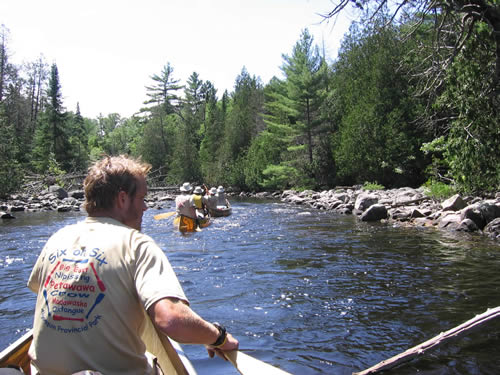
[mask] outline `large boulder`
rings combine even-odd
[[[420,191],[412,188],[407,187],[405,188],[393,189],[392,200],[392,204],[397,205],[401,205],[407,202],[413,203],[419,200],[424,198],[424,194]]]
[[[475,222],[473,220],[469,219],[463,219],[459,224],[459,225],[456,230],[459,231],[470,232],[474,232],[478,230],[479,229]]]
[[[500,218],[497,218],[488,223],[484,229],[484,233],[485,233],[489,236],[495,239],[500,239]]]
[[[500,205],[493,200],[488,200],[479,204],[479,209],[485,220],[487,224],[495,219],[500,217]]]
[[[366,211],[365,210],[361,216],[361,220],[364,221],[378,221],[383,219],[387,219],[388,215],[388,213],[387,209],[384,205],[380,204],[373,204]]]
[[[369,208],[371,206],[377,203],[378,203],[378,197],[375,195],[366,193],[362,193],[357,197],[355,202],[354,209],[358,211],[363,212]]]
[[[461,215],[456,213],[451,213],[443,214],[443,216],[439,218],[438,227],[442,229],[455,230],[459,228],[461,221],[460,216]]]
[[[68,196],[77,199],[83,199],[85,198],[83,190],[73,190],[68,193]]]
[[[61,200],[68,197],[68,193],[64,189],[57,185],[53,185],[48,188],[49,193],[54,195],[59,199]]]
[[[500,217],[500,206],[496,205],[494,201],[485,201],[468,206],[461,211],[461,220],[470,219],[476,224],[478,228],[482,230],[487,224],[495,219]]]
[[[443,211],[458,211],[466,207],[467,204],[465,202],[458,193],[455,195],[442,202],[442,207]]]
[[[0,211],[0,218],[3,219],[13,219],[15,218],[12,214],[8,212]]]

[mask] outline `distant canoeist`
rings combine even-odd
[[[225,191],[223,187],[224,186],[219,186],[217,190],[217,207],[221,207],[221,208],[225,207],[229,207],[230,205],[225,195]]]
[[[217,188],[213,187],[209,190],[208,195],[206,198],[206,205],[209,210],[215,210],[217,207],[218,198],[216,194],[217,194]]]
[[[205,202],[204,191],[201,187],[202,186],[198,186],[194,189],[192,199],[194,203],[196,216],[197,226],[199,229],[201,221],[205,219],[208,214],[208,210],[207,210]]]

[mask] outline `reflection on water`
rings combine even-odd
[[[212,225],[201,232],[183,235],[173,230],[172,219],[154,221],[153,216],[157,211],[146,211],[142,229],[157,241],[168,255],[195,310],[207,320],[222,322],[240,340],[241,348],[249,354],[278,366],[294,374],[346,374],[366,368],[422,342],[500,304],[500,246],[480,236],[452,235],[422,228],[400,228],[384,223],[369,224],[360,222],[355,218],[268,201],[234,201],[231,217],[215,219]],[[83,217],[80,213],[53,214],[20,214],[16,220],[0,223],[1,246],[0,251],[0,343],[3,348],[31,324],[34,297],[25,286],[32,266],[47,236],[59,227]],[[493,374],[499,372],[500,324],[495,322],[472,335],[434,350],[431,354],[398,369],[397,374]],[[198,346],[184,346],[196,367],[204,368],[199,374],[236,373],[225,363],[208,359],[203,348]]]

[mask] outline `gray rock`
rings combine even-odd
[[[363,193],[357,197],[354,205],[354,209],[358,211],[364,212],[366,210],[371,206],[377,203],[378,203],[378,198],[376,195]]]
[[[51,185],[48,190],[50,194],[54,194],[57,198],[58,199],[63,199],[68,197],[68,193],[64,189],[57,185]]]
[[[68,196],[77,199],[84,199],[84,191],[82,190],[74,190],[69,192],[68,191]]]
[[[488,200],[481,203],[479,203],[479,208],[487,224],[495,219],[500,217],[500,205],[498,204],[493,200]]]
[[[480,210],[479,204],[474,204],[468,206],[461,211],[460,217],[462,221],[466,220],[470,220],[474,222],[477,228],[482,229],[483,229],[486,224],[486,222]]]
[[[380,204],[372,204],[361,216],[361,220],[364,221],[378,221],[383,219],[387,219],[388,215],[387,209],[384,205]]]
[[[7,212],[0,211],[0,218],[3,219],[13,219],[15,218],[11,213]]]
[[[340,201],[344,203],[350,202],[349,201],[350,199],[348,194],[344,193],[336,193],[331,196],[332,199]]]
[[[411,210],[410,218],[419,218],[427,216],[422,212],[423,211],[417,208],[415,208]]]
[[[285,201],[299,205],[304,204],[307,200],[306,198],[300,197],[296,195],[294,195],[286,198]]]
[[[282,199],[288,198],[286,197],[292,196],[297,194],[297,191],[293,190],[284,190],[281,196]]]
[[[500,216],[500,207],[496,205],[494,201],[484,201],[468,206],[461,211],[461,219],[470,219],[475,222],[478,228],[482,230],[487,224]]]
[[[454,213],[448,213],[439,219],[438,226],[438,227],[442,229],[446,228],[447,229],[456,230],[459,226],[461,221],[460,218],[460,214]]]
[[[345,206],[337,210],[338,213],[344,215],[348,215],[352,214],[352,208]]]
[[[465,201],[461,198],[459,194],[457,194],[442,202],[442,207],[443,211],[458,211],[466,207],[466,205]]]
[[[62,202],[66,205],[74,205],[78,204],[78,202],[76,198],[71,197],[67,197],[67,198],[62,199]]]
[[[407,210],[400,209],[396,209],[392,211],[391,216],[393,220],[404,221],[402,222],[407,221],[409,220],[411,216],[411,212]]]
[[[72,206],[70,205],[61,205],[63,206],[59,206],[56,208],[57,212],[68,212],[72,211]]]
[[[459,231],[470,232],[474,232],[478,230],[479,229],[475,222],[472,220],[467,218],[461,221],[456,230]]]
[[[495,239],[500,239],[500,218],[497,218],[488,223],[484,229],[484,233],[485,233],[489,236]]]

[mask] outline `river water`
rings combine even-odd
[[[183,235],[173,229],[172,218],[159,221],[153,219],[158,210],[146,210],[143,222],[143,231],[153,237],[166,252],[195,311],[208,320],[221,322],[240,342],[240,348],[248,354],[297,375],[314,374],[351,374],[400,353],[500,304],[500,245],[480,235],[450,234],[427,228],[403,228],[389,224],[360,222],[353,217],[268,200],[232,200],[233,214],[225,218],[216,218],[211,226],[200,232]],[[31,326],[35,297],[25,285],[37,256],[49,235],[62,226],[83,219],[84,213],[53,213],[16,213],[16,220],[0,220],[0,348],[5,348]],[[392,372],[399,374],[500,374],[500,322],[494,321],[470,334],[446,344]],[[185,351],[201,374],[236,374],[235,369],[220,359],[208,359],[203,346],[183,345]],[[173,210],[171,206],[160,212]]]

